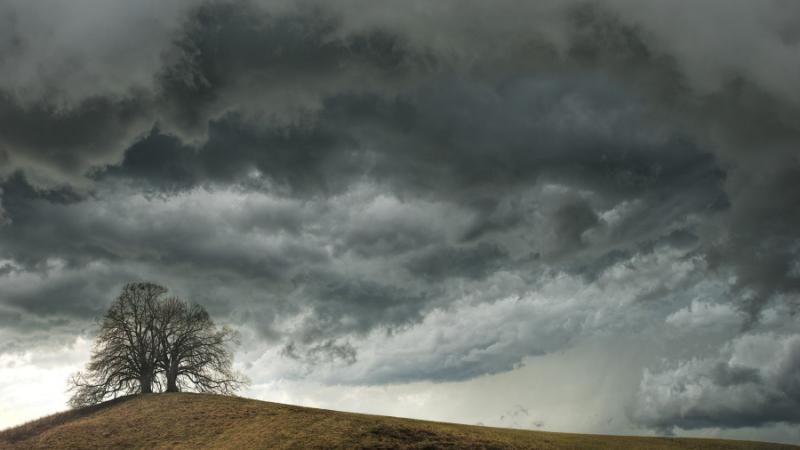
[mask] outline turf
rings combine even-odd
[[[399,418],[348,413],[287,405],[234,397],[182,393],[130,396],[87,408],[56,414],[0,432],[0,449],[194,449],[199,448],[232,449],[547,449],[699,449],[707,450],[716,449],[800,449],[795,446],[753,442],[707,439],[631,437],[541,432],[431,422]]]

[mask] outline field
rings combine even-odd
[[[234,397],[183,393],[130,396],[92,407],[53,415],[0,432],[0,449],[189,449],[204,448],[227,449],[408,449],[615,449],[707,449],[800,449],[795,446],[723,440],[609,436],[528,431],[463,425],[340,412],[273,403]]]

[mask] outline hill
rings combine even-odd
[[[111,448],[182,449],[208,448],[231,449],[449,449],[649,449],[697,449],[709,450],[800,449],[794,446],[751,442],[701,439],[606,436],[542,432],[440,423],[398,418],[349,413],[287,405],[234,397],[182,393],[129,396],[94,406],[53,415],[0,432],[0,449],[107,449]]]

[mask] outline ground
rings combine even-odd
[[[542,432],[441,423],[399,418],[348,413],[280,404],[236,397],[179,393],[129,396],[91,407],[53,415],[0,432],[0,449],[193,449],[202,448],[225,449],[544,449],[688,449],[707,450],[800,449],[796,446],[724,440],[609,436]]]

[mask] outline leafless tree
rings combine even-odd
[[[228,327],[216,327],[206,310],[201,306],[174,297],[164,298],[165,288],[156,284],[143,282],[126,284],[118,298],[114,301],[102,320],[93,351],[85,372],[73,375],[69,381],[72,396],[68,403],[73,407],[86,406],[125,394],[188,390],[214,393],[231,394],[246,383],[246,379],[233,371],[230,345],[236,342],[236,334]]]
[[[231,344],[236,343],[237,336],[233,330],[227,327],[217,328],[207,312],[202,306],[173,297],[161,302],[158,317],[158,332],[160,353],[158,360],[159,368],[165,380],[166,392],[176,392],[187,389],[202,392],[232,394],[247,382],[244,377],[232,370],[232,355],[230,349]]]
[[[74,407],[89,405],[124,394],[152,392],[156,377],[158,358],[158,334],[156,328],[156,319],[160,296],[167,292],[164,287],[151,283],[128,283],[103,317],[86,372],[74,374],[70,380],[71,398],[68,403]]]

